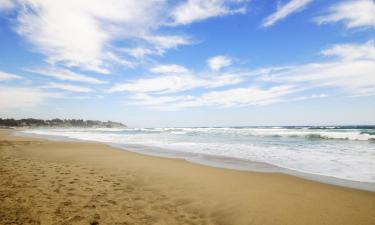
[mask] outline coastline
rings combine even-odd
[[[264,173],[223,169],[194,164],[181,160],[148,156],[121,150],[98,143],[62,141],[51,141],[37,138],[14,136],[10,131],[0,130],[0,166],[1,172],[0,193],[4,200],[0,204],[0,218],[2,223],[17,221],[21,224],[241,224],[373,224],[375,220],[375,193],[320,183],[280,173]]]
[[[348,180],[340,178],[318,174],[303,172],[305,171],[295,170],[264,162],[253,161],[229,157],[200,154],[196,154],[187,152],[172,152],[164,149],[152,147],[152,148],[145,146],[136,146],[116,144],[115,143],[86,140],[61,136],[29,133],[23,132],[25,129],[18,129],[13,134],[23,137],[40,138],[55,141],[82,142],[98,143],[126,151],[153,157],[157,157],[175,159],[180,159],[188,162],[217,168],[252,172],[275,173],[279,173],[293,176],[322,183],[357,189],[367,191],[375,192],[375,183]]]

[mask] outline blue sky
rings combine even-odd
[[[0,0],[0,117],[77,118],[121,121],[131,126],[149,127],[160,126],[211,126],[375,124],[375,3],[371,0],[346,0],[338,1],[308,0],[198,0],[178,1],[156,0],[70,0],[66,1],[50,0]]]

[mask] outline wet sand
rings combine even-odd
[[[287,224],[306,225],[310,224],[371,225],[375,224],[375,193],[320,183],[278,173],[243,172],[209,167],[194,164],[181,160],[151,157],[116,149],[102,144],[93,143],[52,141],[28,137],[14,137],[10,130],[0,130],[0,224],[165,224],[248,225]]]

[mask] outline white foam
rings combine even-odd
[[[288,129],[276,127],[274,128],[163,128],[88,129],[45,129],[27,130],[26,133],[59,136],[83,140],[111,143],[125,146],[127,145],[147,147],[152,151],[153,147],[167,150],[170,155],[188,153],[234,158],[267,163],[301,172],[333,177],[354,181],[375,183],[375,142],[370,141],[375,135],[363,134],[360,130]]]

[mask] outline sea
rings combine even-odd
[[[191,162],[212,166],[240,170],[245,170],[265,172],[281,172],[329,183],[368,190],[375,191],[375,126],[286,126],[282,127],[177,127],[155,128],[47,128],[29,129],[22,131],[23,135],[43,136],[52,139],[69,139],[99,142],[105,143],[120,148],[144,154],[163,157],[184,159]]]

